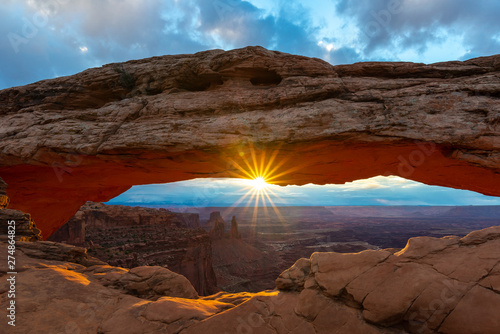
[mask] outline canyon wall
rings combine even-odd
[[[120,205],[106,205],[102,203],[88,202],[80,208],[71,219],[49,238],[51,241],[64,242],[75,245],[81,245],[85,244],[85,228],[93,231],[110,228],[115,224],[118,226],[132,226],[155,225],[170,226],[180,228],[196,229],[201,228],[198,214],[186,213],[176,213],[162,208],[157,209],[138,207],[132,207]]]
[[[106,201],[129,189],[132,185],[171,182],[202,177],[237,177],[245,174],[236,168],[257,159],[273,160],[277,184],[338,183],[380,175],[397,175],[424,183],[471,190],[490,195],[500,195],[500,56],[432,64],[372,62],[333,66],[321,60],[271,51],[257,46],[230,51],[214,50],[188,55],[162,56],[93,68],[72,76],[53,79],[0,91],[0,176],[7,182],[11,208],[30,213],[47,239],[87,201]]]
[[[236,217],[233,217],[230,231],[226,232],[226,223],[219,212],[212,212],[209,219],[204,225],[208,232],[200,228],[199,214],[170,212],[169,210],[86,202],[71,219],[50,237],[49,241],[60,242],[87,248],[90,254],[111,265],[127,268],[142,266],[162,266],[187,277],[200,296],[214,293],[221,289],[228,292],[238,292],[242,291],[257,292],[274,287],[274,280],[285,267],[277,254],[269,250],[264,252],[242,240],[238,228]]]
[[[218,287],[227,292],[240,292],[244,291],[253,292],[257,292],[274,288],[274,280],[284,267],[282,262],[278,254],[268,247],[265,250],[259,249],[243,240],[238,228],[238,224],[235,216],[232,216],[230,231],[226,231],[226,224],[219,211],[210,212],[210,217],[204,225],[205,229],[209,229],[212,247],[212,254],[214,271],[216,275]]]
[[[52,241],[61,242],[88,248],[90,254],[112,265],[128,268],[143,266],[161,266],[186,277],[200,295],[207,295],[219,291],[212,263],[212,250],[211,241],[207,233],[201,228],[197,214],[181,213],[175,213],[168,210],[116,205],[107,205],[100,203],[87,202],[71,219],[48,239]]]

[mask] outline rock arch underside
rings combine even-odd
[[[215,50],[189,55],[165,56],[108,65],[67,76],[0,91],[0,176],[8,186],[9,208],[30,213],[46,239],[61,226],[87,201],[107,201],[137,184],[164,183],[203,177],[235,177],[236,164],[243,166],[255,156],[273,157],[281,184],[340,183],[380,175],[397,175],[423,183],[471,190],[500,197],[500,55],[469,60],[430,64],[375,62],[333,66],[321,60],[266,50],[258,46],[230,51]],[[186,279],[160,267],[140,267],[129,270],[110,266],[88,256],[82,248],[43,241],[18,243],[20,270],[19,303],[32,308],[22,315],[41,330],[61,332],[71,327],[91,333],[146,333],[167,331],[174,333],[248,333],[498,333],[500,301],[500,227],[473,232],[466,237],[414,238],[398,254],[387,250],[362,252],[356,254],[316,253],[309,259],[301,259],[276,280],[278,291],[235,295],[222,294],[200,298]],[[6,273],[6,244],[2,242],[0,274]],[[0,181],[0,207],[8,201]],[[23,219],[19,211],[3,210],[2,215],[16,214]],[[31,297],[36,286],[42,299]],[[53,311],[67,308],[65,316]],[[56,283],[59,289],[43,290]]]
[[[72,76],[42,81],[1,91],[0,175],[8,185],[11,207],[30,213],[46,238],[71,217],[86,200],[105,201],[138,184],[171,182],[201,177],[229,177],[233,168],[227,161],[240,159],[239,152],[252,145],[256,151],[279,152],[275,162],[283,162],[280,170],[293,170],[282,178],[288,184],[339,183],[379,175],[398,175],[424,183],[472,190],[491,195],[500,195],[500,56],[478,58],[467,61],[430,64],[372,62],[333,66],[321,60],[271,51],[257,46],[231,51],[213,50],[190,55],[163,56],[94,68]]]

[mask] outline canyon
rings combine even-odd
[[[124,206],[111,206],[100,203],[88,202],[60,229],[48,239],[51,241],[62,242],[77,246],[82,246],[88,249],[89,253],[111,265],[127,268],[143,266],[159,266],[167,268],[186,277],[200,295],[208,295],[218,292],[216,277],[212,265],[212,249],[209,235],[201,228],[197,214],[174,213],[164,209],[135,208]]]
[[[500,206],[288,206],[267,210],[263,208],[237,207],[182,208],[182,212],[199,214],[200,220],[205,221],[213,211],[219,211],[223,219],[227,221],[235,214],[238,218],[238,227],[248,243],[263,241],[267,244],[279,249],[281,256],[288,252],[292,262],[285,265],[288,267],[300,257],[308,257],[312,254],[300,253],[302,251],[319,251],[323,249],[339,252],[358,252],[366,249],[393,248],[404,248],[409,238],[423,235],[437,237],[443,237],[447,235],[456,235],[463,236],[475,230],[500,225]]]
[[[182,275],[188,279],[199,295],[207,296],[222,290],[228,292],[257,292],[274,287],[275,279],[287,265],[291,265],[295,260],[284,262],[274,250],[261,244],[257,248],[242,240],[235,217],[233,215],[230,228],[226,228],[226,223],[218,211],[211,212],[208,220],[201,226],[197,213],[177,213],[169,210],[117,205],[106,205],[102,203],[86,202],[70,220],[47,240],[86,248],[91,255],[111,265],[130,269],[141,266],[160,266]]]
[[[286,265],[277,252],[263,243],[256,244],[246,236],[243,237],[239,231],[239,225],[234,214],[231,218],[231,227],[226,229],[226,222],[219,211],[212,211],[208,219],[203,225],[206,230],[210,232],[213,260],[212,262],[217,279],[218,287],[227,292],[257,292],[273,288],[275,279]]]
[[[186,277],[200,295],[208,295],[219,291],[232,292],[257,292],[273,288],[276,277],[302,257],[309,258],[315,252],[355,253],[366,250],[390,249],[401,250],[410,238],[423,235],[437,237],[452,235],[464,236],[472,231],[500,224],[500,206],[434,207],[405,206],[323,207],[277,207],[276,211],[245,207],[184,208],[182,213],[173,212],[174,209],[134,207],[88,202],[70,220],[48,239],[86,248],[91,255],[111,265],[132,269],[139,266],[161,266]]]
[[[368,250],[358,253],[341,254],[333,252],[315,253],[309,258],[300,259],[276,279],[276,289],[253,293],[234,294],[222,292],[201,298],[185,277],[158,266],[141,266],[130,269],[111,266],[88,255],[86,249],[49,241],[17,242],[17,325],[9,329],[11,333],[83,332],[88,333],[239,333],[304,333],[397,334],[408,333],[497,334],[500,323],[497,313],[500,305],[500,227],[492,227],[473,232],[462,238],[450,236],[442,238],[420,237],[410,239],[404,249],[397,252],[386,250]],[[0,274],[5,278],[7,271],[7,243],[0,241]],[[0,303],[3,308],[7,301],[8,282],[2,278],[0,285]]]

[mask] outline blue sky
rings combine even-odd
[[[428,185],[394,176],[385,177],[379,176],[373,178],[340,184],[322,185],[287,186],[269,185],[266,190],[273,203],[268,200],[263,196],[252,197],[253,194],[258,194],[249,180],[233,179],[198,179],[173,183],[136,186],[108,202],[108,204],[140,205],[151,204],[169,206],[192,207],[260,206],[266,205],[285,206],[325,206],[348,205],[500,205],[500,198],[487,196],[469,191]],[[257,206],[254,200],[258,197]]]
[[[108,63],[168,54],[192,53],[209,49],[229,49],[255,45],[285,52],[321,58],[333,64],[346,64],[361,61],[408,61],[428,63],[452,60],[461,60],[500,53],[500,0],[278,0],[64,0],[0,0],[0,89],[21,85],[45,79],[72,74]],[[393,204],[440,205],[461,204],[500,204],[498,200],[467,192],[424,185],[395,179],[377,179],[375,187],[372,180],[342,185],[271,188],[279,195],[274,199],[284,205]],[[201,200],[208,205],[228,205],[240,196],[245,185],[243,181],[209,180],[190,181],[166,185],[154,185],[135,187],[112,202],[146,201],[167,200],[185,203]],[[374,187],[363,188],[362,184]]]

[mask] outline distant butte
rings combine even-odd
[[[213,50],[190,55],[162,56],[93,68],[72,76],[48,80],[0,91],[0,176],[9,186],[10,208],[30,213],[45,237],[49,237],[87,201],[107,201],[136,184],[171,182],[201,177],[232,177],[230,159],[240,162],[252,145],[257,152],[277,152],[276,162],[284,162],[279,171],[294,170],[281,178],[287,184],[338,183],[380,175],[397,175],[424,183],[471,190],[490,195],[500,195],[500,55],[469,60],[429,64],[375,62],[333,66],[321,60],[270,51],[256,46],[231,51]]]

